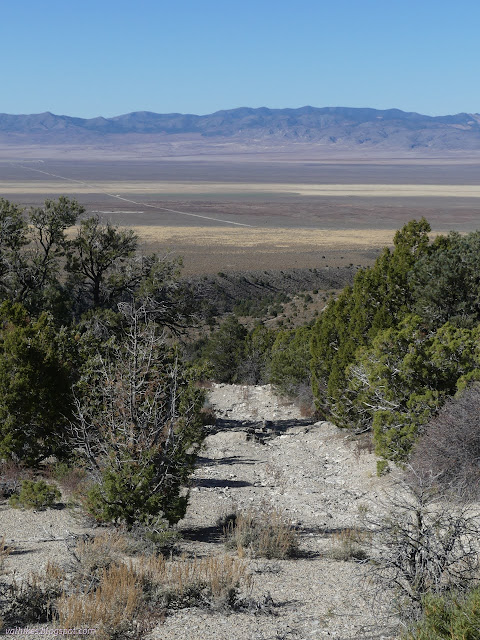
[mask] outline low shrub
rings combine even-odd
[[[355,437],[354,442],[354,454],[357,461],[360,459],[362,455],[373,454],[374,452],[374,445],[371,433],[367,432],[359,435]]]
[[[49,562],[43,572],[33,572],[24,580],[20,582],[13,581],[8,588],[7,601],[4,605],[3,617],[5,622],[11,625],[48,622],[54,618],[56,600],[62,595],[66,585],[66,574],[58,565]]]
[[[284,559],[295,556],[298,551],[298,541],[296,532],[281,512],[275,509],[268,509],[261,511],[248,511],[244,513],[236,513],[228,516],[224,527],[225,541],[227,548],[236,549],[242,556],[247,550],[255,557],[260,557]]]
[[[363,561],[367,559],[368,555],[363,546],[371,539],[369,533],[356,528],[345,528],[338,532],[333,533],[331,538],[332,546],[328,554],[330,558],[342,561]]]
[[[1,537],[0,540],[0,570],[3,569],[5,562],[6,558],[9,556],[12,551],[12,547],[8,546],[5,540],[5,537]]]
[[[66,462],[58,462],[50,467],[48,468],[48,475],[58,482],[68,495],[74,498],[83,496],[87,493],[88,479],[88,475],[86,469],[80,465],[73,465]]]
[[[78,541],[73,553],[75,564],[72,568],[77,576],[82,580],[98,579],[100,574],[111,566],[120,563],[122,559],[128,550],[129,542],[126,536],[119,532],[114,530],[109,530],[98,535],[93,538],[82,539]]]
[[[57,487],[47,484],[43,479],[36,482],[32,480],[23,480],[21,486],[19,493],[15,493],[10,497],[9,502],[10,506],[17,508],[21,508],[43,510],[51,507],[60,500],[61,494]]]
[[[201,410],[200,415],[203,427],[204,426],[214,425],[216,421],[216,415],[213,407],[207,404]]]
[[[32,471],[27,469],[21,465],[11,460],[5,460],[0,463],[0,497],[9,498],[14,494],[19,492],[23,480],[32,478]]]
[[[126,534],[128,542],[127,552],[134,555],[145,553],[143,554],[171,553],[180,539],[180,535],[178,531],[172,529],[164,519],[158,517],[151,519],[145,523],[136,523]]]
[[[386,475],[389,471],[389,465],[388,460],[383,459],[379,459],[376,463],[376,472],[378,477],[380,477]]]
[[[476,640],[480,635],[480,586],[466,594],[435,596],[428,596],[424,599],[423,608],[423,617],[411,631],[406,634],[405,640]]]

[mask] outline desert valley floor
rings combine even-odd
[[[480,165],[477,159],[346,159],[334,161],[311,159],[296,160],[251,158],[243,161],[199,158],[144,160],[137,158],[130,160],[45,159],[27,160],[20,158],[0,160],[0,195],[23,206],[36,206],[46,199],[65,195],[78,199],[87,210],[115,223],[134,228],[147,250],[183,255],[186,274],[235,270],[332,267],[371,263],[382,247],[391,244],[394,232],[410,219],[425,216],[436,233],[454,229],[465,232],[477,229],[480,217]]]

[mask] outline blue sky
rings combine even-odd
[[[480,1],[382,0],[256,0],[231,1],[205,0],[0,0],[0,56],[1,90],[0,113],[37,113],[45,111],[82,117],[111,116],[138,110],[202,114],[242,106],[282,108],[307,105],[397,108],[434,115],[461,112],[480,112]]]

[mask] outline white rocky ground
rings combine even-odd
[[[270,386],[245,386],[215,385],[210,393],[210,400],[222,429],[207,438],[195,475],[195,483],[186,517],[180,526],[190,529],[185,551],[203,556],[223,552],[223,543],[217,539],[215,526],[218,519],[235,510],[261,506],[268,503],[282,510],[299,529],[301,554],[299,558],[279,561],[251,560],[255,583],[253,596],[260,600],[268,593],[275,604],[274,615],[262,613],[208,613],[195,609],[181,611],[168,618],[151,637],[157,640],[273,640],[290,639],[313,640],[322,638],[355,639],[394,638],[392,628],[377,607],[363,579],[365,568],[357,563],[331,560],[327,556],[333,545],[332,533],[359,525],[361,510],[378,510],[378,499],[389,479],[376,477],[376,461],[372,454],[355,452],[355,447],[348,434],[327,422],[308,423],[295,406],[276,397]],[[262,441],[247,440],[248,425],[256,422],[260,428],[265,421],[271,421],[277,435]]]
[[[393,628],[371,595],[364,577],[365,565],[329,559],[336,532],[359,525],[361,511],[379,511],[379,498],[389,483],[388,477],[378,478],[375,472],[375,456],[358,451],[347,433],[326,422],[316,422],[303,418],[295,406],[276,397],[270,386],[242,386],[214,385],[210,392],[210,401],[218,419],[207,438],[198,463],[186,518],[178,524],[185,534],[183,549],[189,555],[205,556],[224,553],[224,546],[219,532],[218,519],[235,510],[270,505],[282,510],[299,531],[301,552],[298,558],[286,560],[247,560],[255,579],[251,598],[260,603],[274,601],[269,613],[264,610],[238,613],[210,612],[195,608],[175,612],[150,634],[151,640],[309,640],[332,638],[344,640],[394,638]],[[0,536],[14,542],[16,551],[8,560],[7,570],[21,576],[51,560],[68,563],[69,554],[65,542],[47,538],[61,538],[89,531],[88,526],[67,510],[36,513],[14,510],[3,504],[0,508]],[[260,438],[250,433],[256,425]]]

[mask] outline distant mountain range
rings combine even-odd
[[[224,139],[253,145],[286,142],[301,142],[341,149],[375,148],[379,150],[397,150],[480,151],[480,115],[464,113],[434,117],[394,109],[384,110],[336,107],[316,108],[308,106],[296,109],[238,108],[201,116],[188,114],[158,114],[150,112],[135,112],[111,118],[100,117],[89,119],[55,115],[49,112],[32,115],[16,115],[0,114],[0,142],[9,144],[76,145],[98,143],[106,141],[120,145],[124,142],[146,140],[150,138],[187,139]]]

